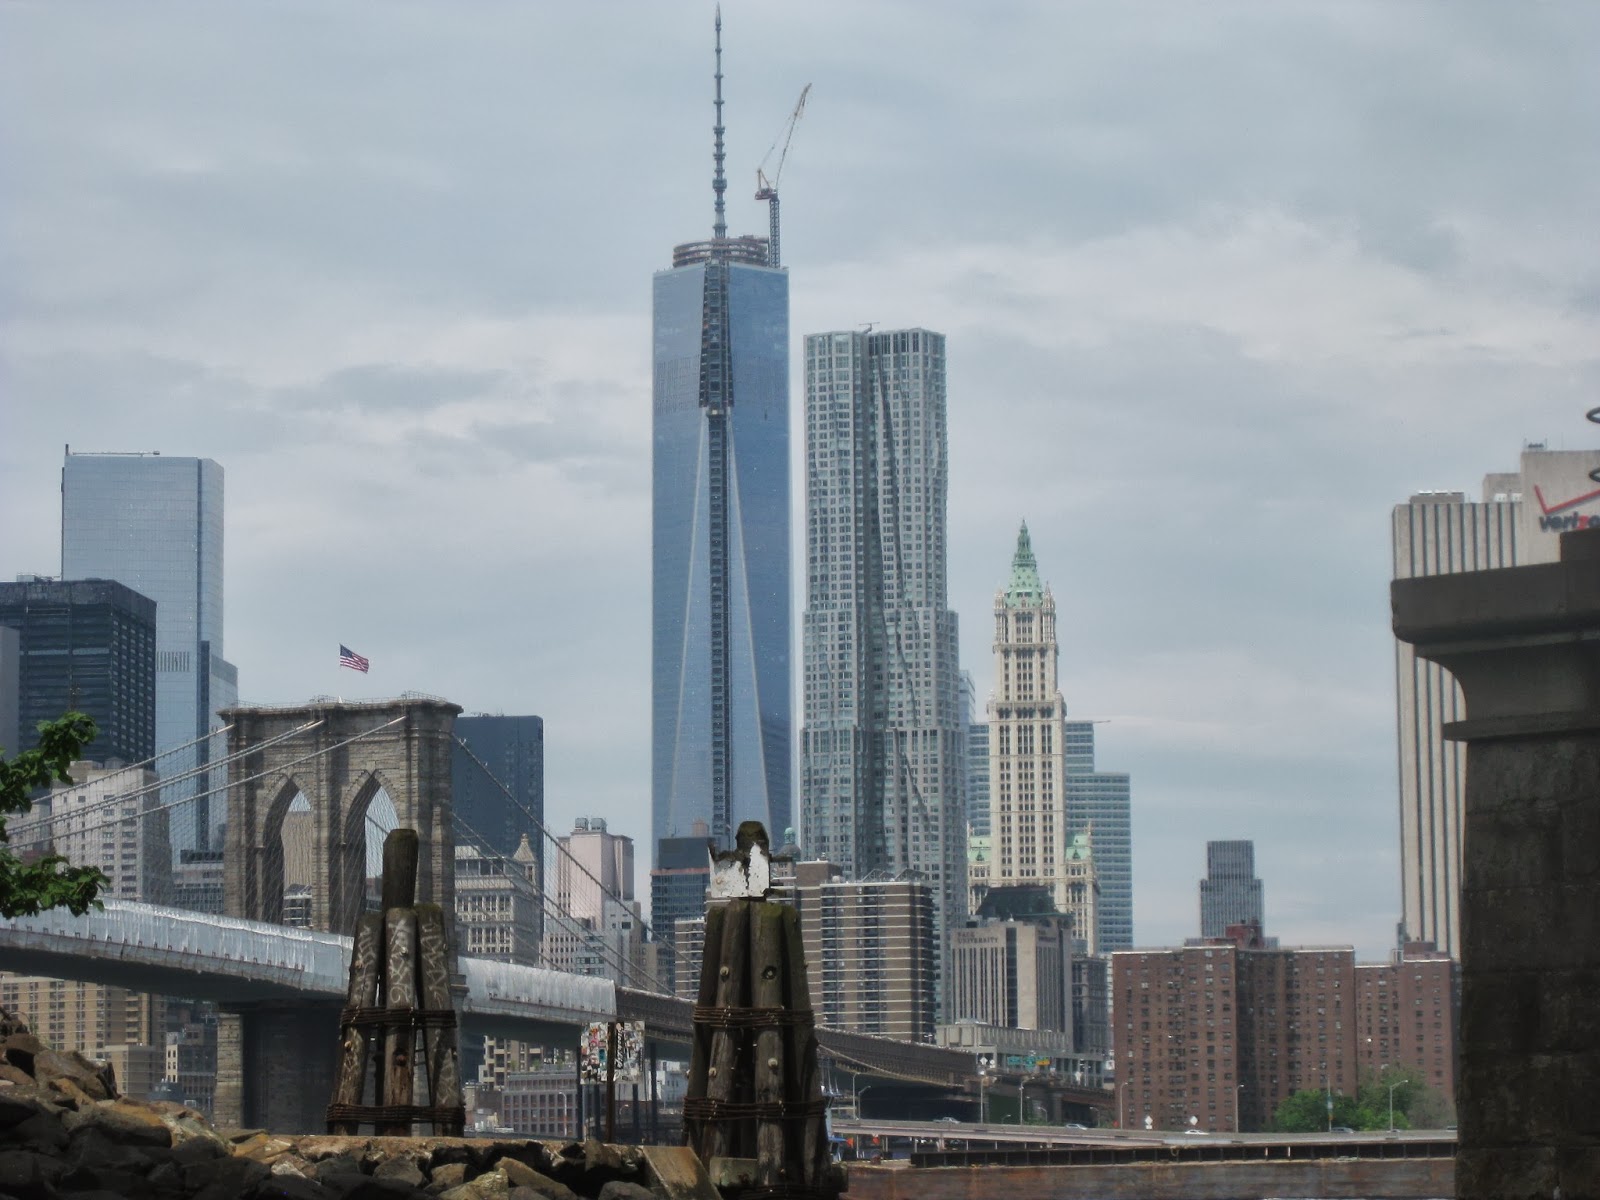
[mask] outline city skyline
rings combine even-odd
[[[1600,34],[1592,9],[1551,5],[1507,23],[1494,9],[1364,5],[1066,10],[1021,3],[982,23],[954,10],[752,6],[728,9],[731,226],[759,231],[764,211],[741,192],[804,82],[815,84],[784,178],[785,256],[792,273],[791,383],[802,334],[868,323],[938,327],[951,337],[951,608],[963,617],[962,662],[985,700],[992,545],[1028,516],[1062,608],[1062,683],[1078,715],[1097,717],[1101,757],[1137,778],[1138,942],[1173,945],[1193,927],[1193,865],[1206,837],[1250,837],[1274,868],[1273,929],[1287,945],[1353,941],[1366,957],[1387,952],[1399,914],[1393,661],[1387,609],[1389,508],[1425,487],[1468,490],[1531,439],[1582,449],[1597,382],[1596,254],[1586,230],[1600,168],[1581,150],[1600,113],[1584,54]],[[207,456],[228,469],[228,651],[253,701],[428,690],[478,710],[546,715],[550,826],[596,811],[638,837],[648,828],[649,285],[662,250],[704,223],[705,13],[630,5],[616,12],[497,10],[466,27],[441,5],[385,21],[373,9],[309,10],[301,23],[268,9],[99,11],[107,36],[86,49],[64,10],[17,7],[0,14],[4,147],[17,175],[0,241],[11,267],[0,344],[10,397],[0,453],[0,577],[56,570],[59,446]],[[372,659],[370,677],[336,671],[340,640]]]

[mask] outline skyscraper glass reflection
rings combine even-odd
[[[656,273],[653,286],[652,794],[653,841],[687,834],[698,819],[725,845],[742,820],[761,820],[777,841],[790,823],[791,645],[787,272],[769,261],[767,239],[727,236],[724,212],[720,30],[718,26],[713,238],[676,247],[671,269]]]
[[[217,712],[237,702],[237,671],[223,656],[223,469],[213,460],[144,453],[74,453],[67,451],[62,475],[62,576],[68,580],[100,578],[119,582],[156,601],[155,739],[158,752],[193,742],[221,723]],[[174,850],[207,846],[211,836],[210,805],[200,800],[191,819],[173,819]],[[187,761],[204,761],[206,748],[202,743]]]

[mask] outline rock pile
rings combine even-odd
[[[655,1200],[645,1156],[637,1149],[590,1142],[493,1141],[453,1138],[382,1138],[273,1135],[263,1131],[217,1131],[196,1111],[177,1104],[134,1101],[119,1097],[109,1068],[75,1054],[54,1052],[0,1011],[0,1200],[580,1200]]]

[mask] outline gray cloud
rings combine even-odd
[[[1144,3],[1104,5],[910,3],[746,3],[726,8],[731,223],[763,231],[751,174],[805,82],[816,85],[783,181],[795,335],[872,320],[950,334],[951,588],[968,665],[987,688],[989,609],[1023,516],[1062,608],[1064,688],[1073,711],[1102,717],[1103,763],[1135,774],[1139,940],[1165,943],[1191,932],[1206,837],[1255,836],[1275,933],[1383,951],[1396,919],[1391,643],[1386,629],[1387,509],[1419,486],[1466,487],[1511,463],[1524,437],[1588,445],[1581,417],[1600,384],[1600,261],[1595,250],[1598,11],[1591,5]],[[13,180],[0,224],[0,572],[52,569],[60,444],[212,455],[228,468],[228,647],[250,697],[288,700],[344,686],[326,652],[342,640],[374,658],[373,691],[431,690],[476,708],[546,716],[553,823],[593,810],[644,836],[648,812],[649,274],[709,227],[709,7],[477,4],[470,22],[446,4],[10,5],[0,11],[0,146]]]

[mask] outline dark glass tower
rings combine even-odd
[[[713,238],[675,247],[672,268],[655,274],[653,289],[652,840],[687,835],[694,821],[705,821],[718,844],[730,845],[732,832],[742,820],[762,820],[775,838],[790,824],[791,640],[788,359],[788,287],[786,270],[769,263],[767,239],[726,236],[719,16],[715,102]]]
[[[155,751],[156,603],[122,584],[107,580],[63,581],[41,579],[0,584],[0,625],[14,627],[19,633],[18,721],[21,744],[4,746],[5,754],[33,748],[37,723],[76,710],[92,716],[100,732],[85,754],[98,762],[114,758],[131,763],[149,758]]]
[[[469,840],[472,833],[483,839],[482,851],[508,858],[515,854],[524,835],[534,851],[533,881],[541,902],[536,908],[533,941],[537,945],[543,934],[542,903],[544,892],[544,839],[540,827],[544,820],[543,721],[538,715],[478,715],[456,717],[454,728],[457,737],[467,745],[454,747],[451,766],[453,810],[469,834],[458,834],[458,841]],[[487,774],[474,758],[483,762],[494,777]]]

